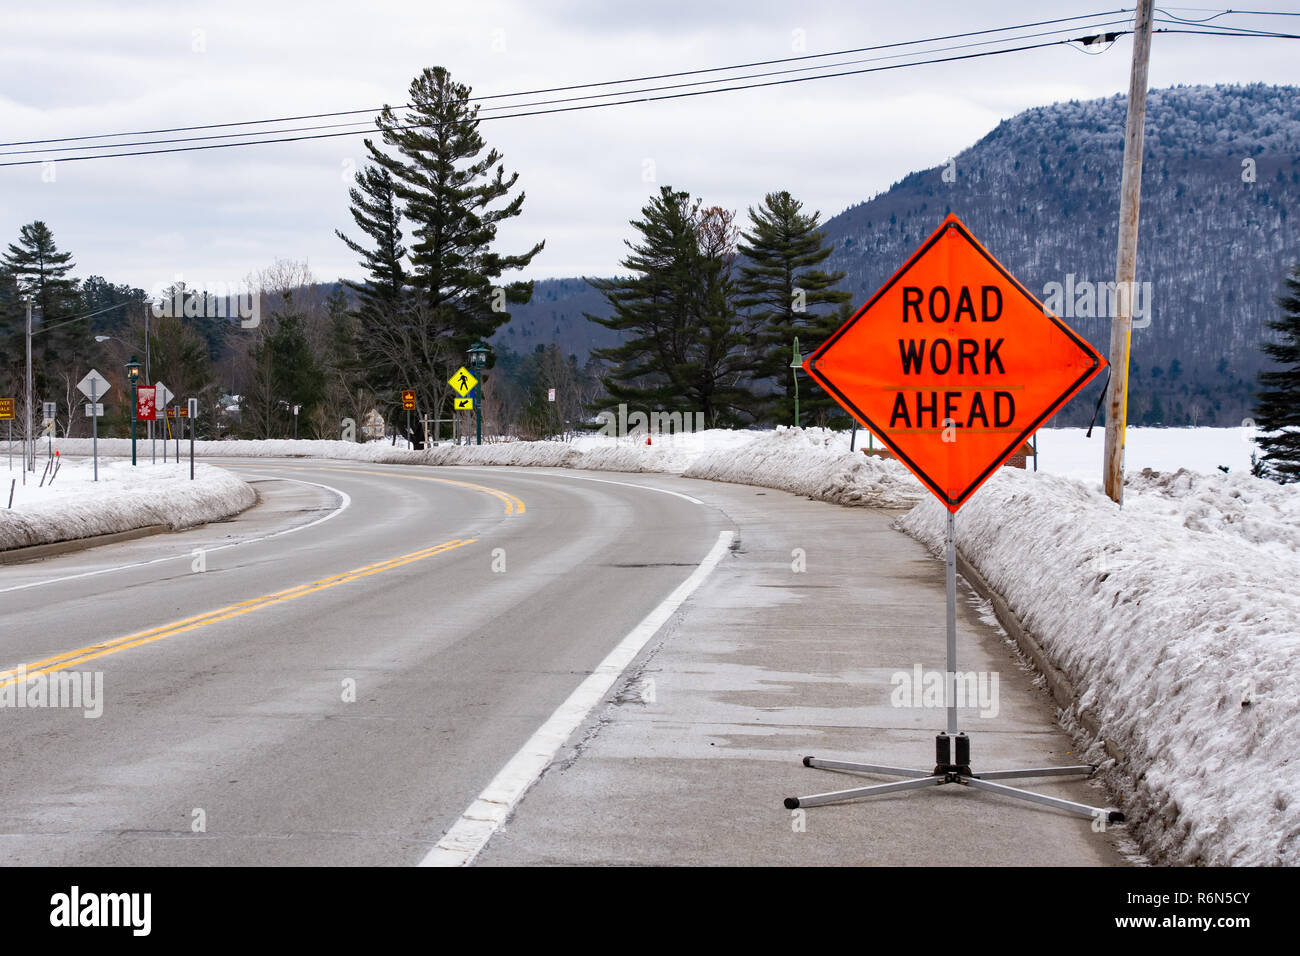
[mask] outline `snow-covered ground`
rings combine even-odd
[[[54,482],[39,486],[45,460],[38,458],[38,469],[23,485],[20,459],[11,472],[0,466],[0,475],[8,479],[0,490],[0,550],[74,539],[156,525],[179,529],[227,517],[255,503],[253,488],[229,472],[206,464],[196,466],[195,480],[190,481],[188,464],[132,467],[128,460],[99,461],[99,482],[94,481],[91,461],[63,461]],[[12,507],[7,507],[11,486],[14,494]]]
[[[1300,731],[1300,551],[1300,491],[1243,475],[1146,472],[1129,480],[1122,510],[1093,486],[1064,477],[1004,470],[979,491],[956,518],[958,546],[1011,607],[1080,692],[1076,711],[1091,711],[1127,759],[1114,781],[1126,791],[1126,809],[1156,859],[1169,863],[1220,865],[1300,865],[1300,801],[1293,796],[1300,769],[1293,743]],[[927,499],[900,520],[901,527],[938,551],[944,538],[945,512],[937,501]]]

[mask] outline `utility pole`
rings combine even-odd
[[[33,300],[29,295],[26,300],[26,427],[24,447],[24,475],[31,461],[31,470],[34,470],[34,444],[32,410],[33,397],[32,392],[32,348]]]
[[[1134,40],[1125,137],[1116,274],[1116,314],[1112,319],[1109,357],[1110,372],[1107,396],[1103,477],[1106,494],[1117,503],[1122,504],[1129,359],[1131,346],[1133,292],[1135,284],[1144,129],[1152,19],[1152,0],[1138,0],[1135,19]]]

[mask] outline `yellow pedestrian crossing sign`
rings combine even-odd
[[[477,378],[463,366],[449,379],[449,384],[462,398],[469,395],[478,383]],[[462,408],[458,403],[457,409]]]
[[[454,399],[454,410],[459,411],[466,411],[473,410],[474,406],[474,401],[472,397],[460,397]]]

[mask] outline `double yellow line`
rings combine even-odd
[[[30,678],[69,668],[115,653],[148,644],[211,624],[231,619],[265,608],[447,552],[473,543],[478,539],[454,539],[431,547],[358,568],[336,575],[234,604],[203,614],[176,621],[147,630],[80,648],[19,667],[0,672],[0,688],[23,682]]]
[[[502,490],[468,482],[403,473],[399,473],[353,468],[279,465],[265,465],[257,464],[258,469],[275,470],[288,470],[323,471],[394,477],[411,480],[434,482],[461,487],[491,495],[504,503],[506,515],[519,515],[525,513],[525,504],[520,498]]]

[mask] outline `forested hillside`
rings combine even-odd
[[[1300,88],[1253,86],[1182,87],[1151,92],[1147,111],[1138,279],[1152,284],[1149,324],[1134,330],[1130,421],[1141,423],[1231,425],[1249,416],[1265,321],[1274,315],[1284,269],[1300,259],[1295,220],[1300,198]],[[826,266],[843,270],[856,307],[878,288],[950,211],[956,212],[995,255],[1034,293],[1043,298],[1051,283],[1113,281],[1126,96],[1034,108],[1006,121],[950,162],[905,177],[888,190],[827,220],[824,234],[836,248]],[[495,339],[521,351],[552,340],[583,361],[590,348],[608,344],[614,332],[581,319],[583,311],[603,315],[604,300],[578,278],[538,282],[532,303],[512,308],[512,321]],[[1067,320],[1103,349],[1108,343],[1108,317],[1077,314]],[[1100,381],[1058,417],[1057,425],[1088,419]],[[799,192],[799,170],[791,170],[787,182],[771,185]]]

